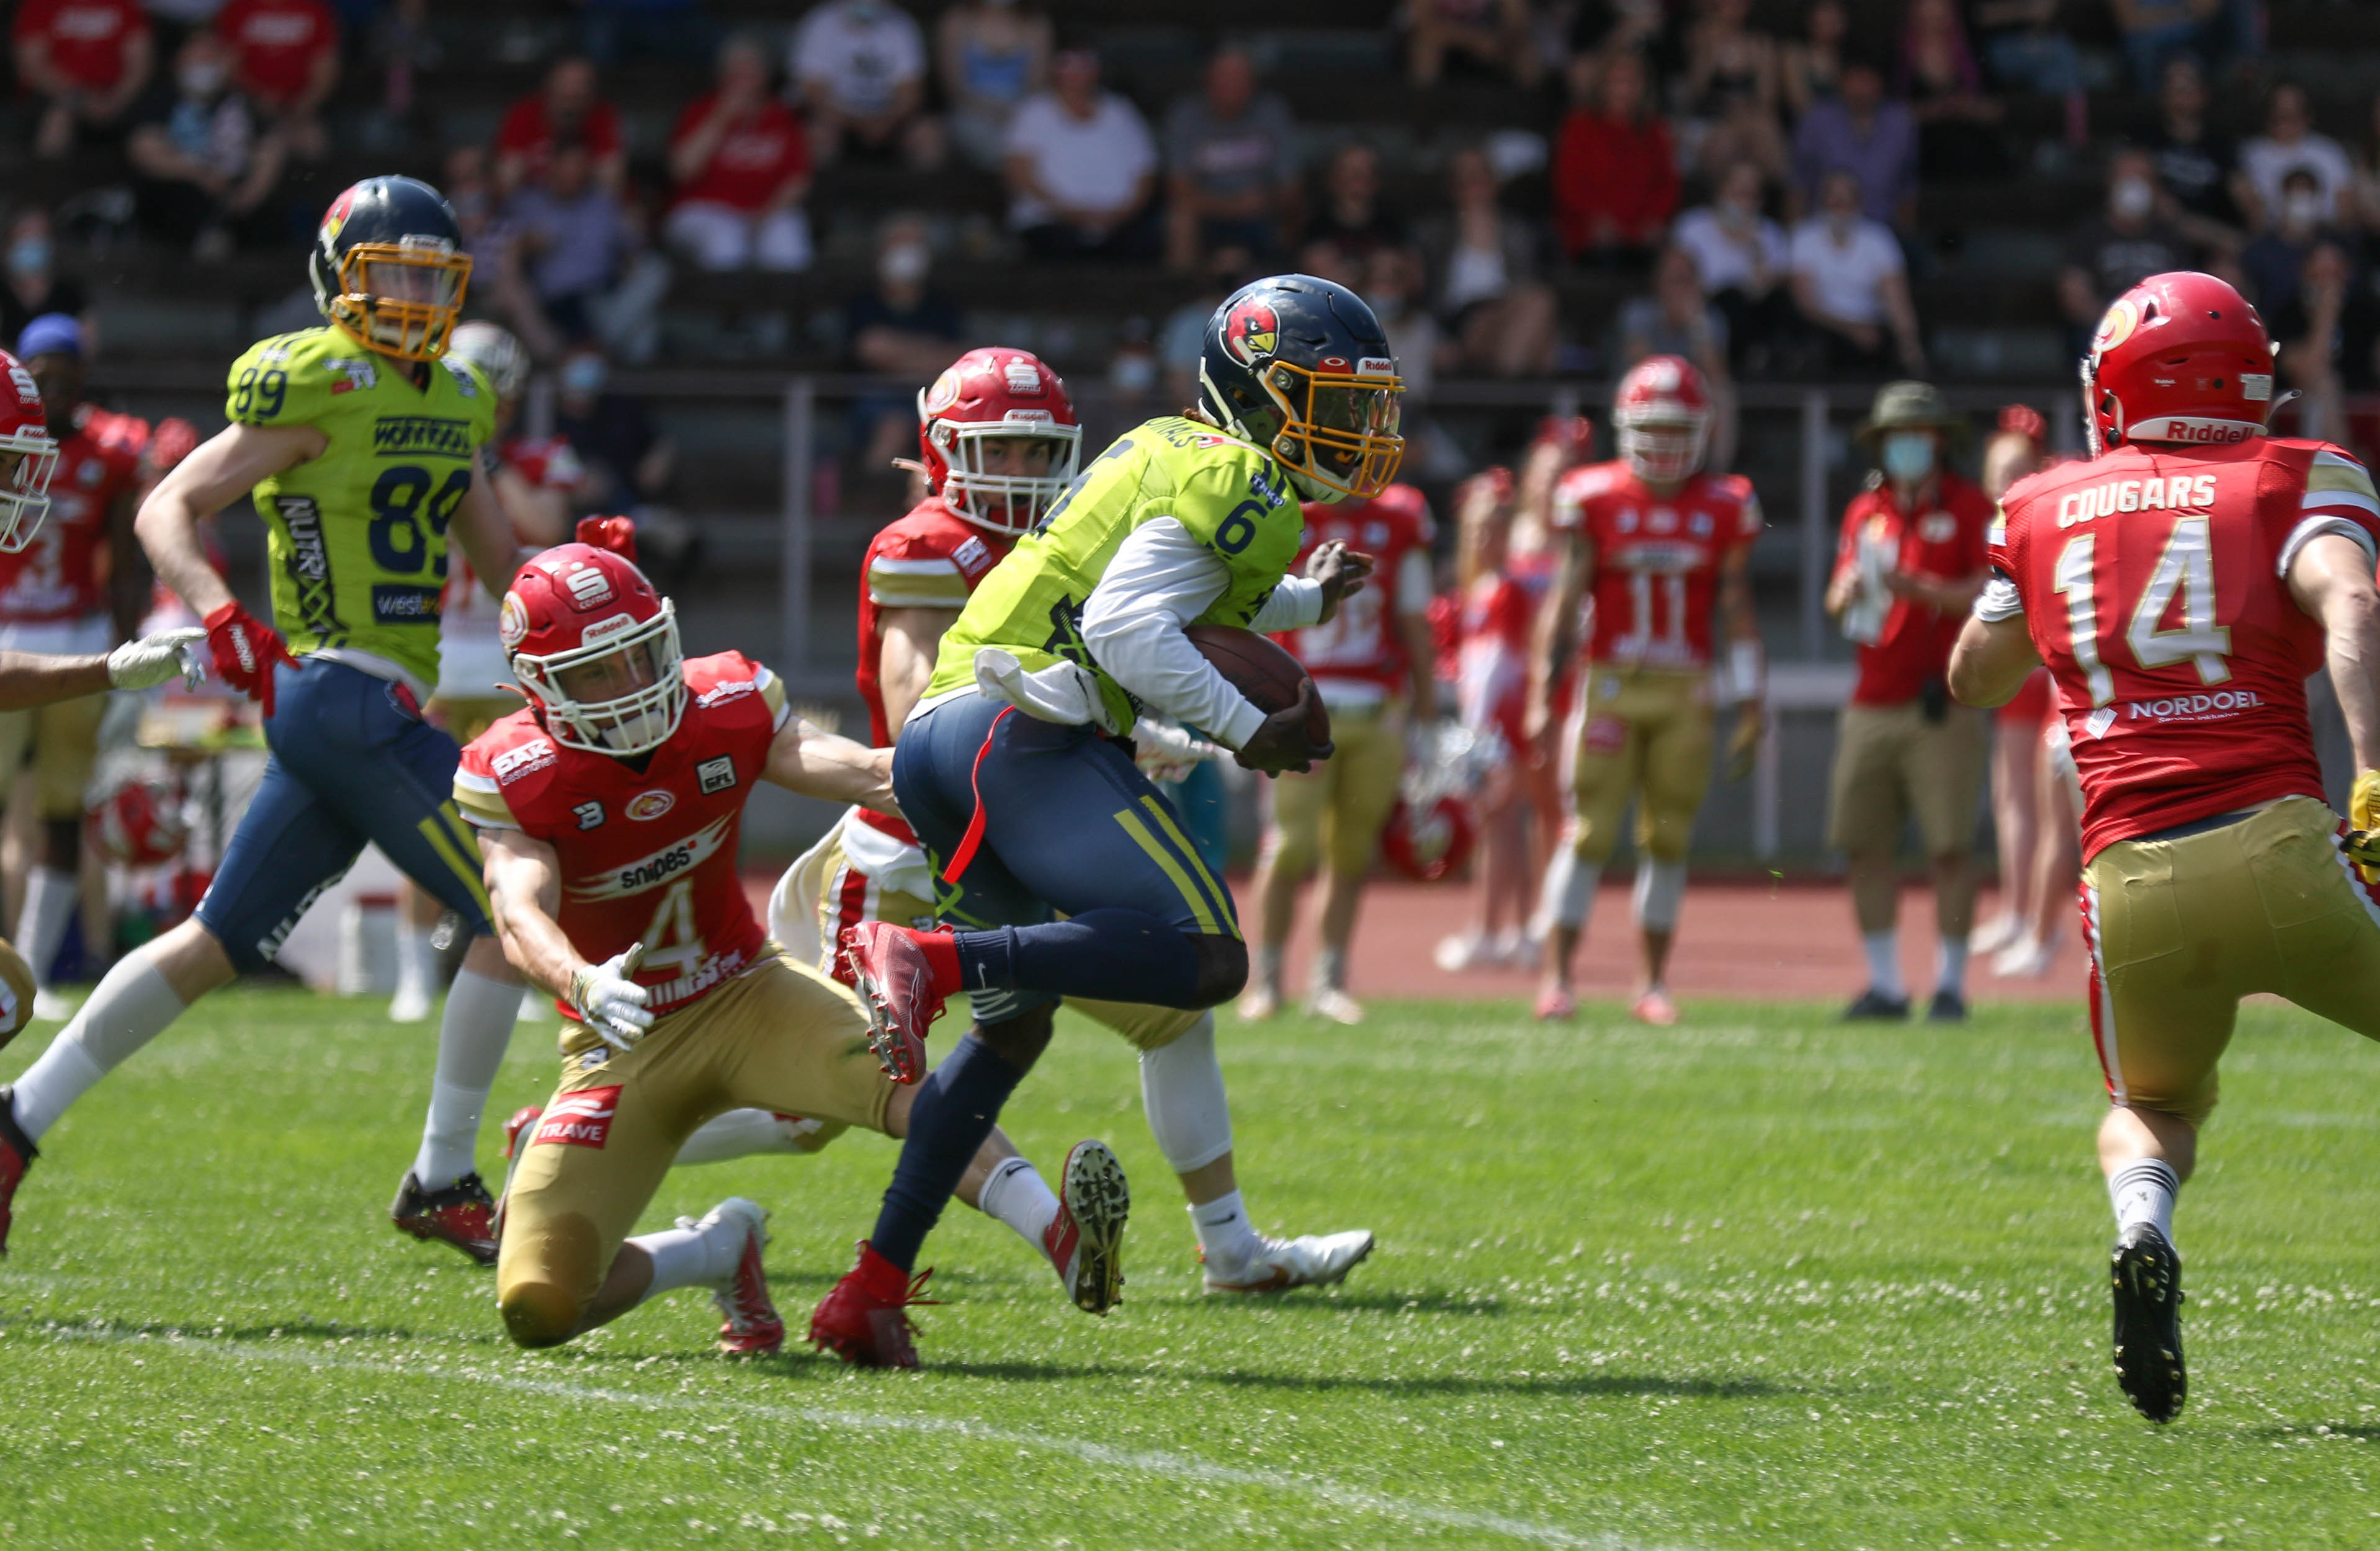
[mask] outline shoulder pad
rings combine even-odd
[[[788,713],[782,681],[762,665],[734,650],[686,660],[682,670],[694,703],[709,713],[743,714],[746,705],[762,707],[770,729],[782,725]]]
[[[344,335],[324,328],[277,336],[257,343],[234,362],[227,375],[225,417],[233,422],[257,426],[302,425],[316,422],[340,394],[376,387],[382,366],[370,353]]]
[[[535,820],[538,800],[552,779],[549,773],[560,764],[561,751],[548,733],[526,709],[501,719],[462,749],[455,782],[455,800],[467,818],[484,827],[518,828]]]

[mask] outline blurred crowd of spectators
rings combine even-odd
[[[2060,320],[2079,345],[2109,296],[2144,273],[2183,262],[2215,268],[2242,283],[2288,345],[2288,370],[2318,417],[2340,394],[2374,386],[2380,320],[2365,239],[2380,227],[2380,106],[2341,143],[2314,124],[2303,91],[2258,74],[2258,0],[1901,0],[1893,27],[1857,29],[1843,0],[1760,10],[1793,20],[1789,35],[1761,30],[1752,0],[1404,0],[1393,16],[1405,69],[1423,91],[1465,78],[1510,85],[1509,127],[1437,139],[1392,180],[1379,147],[1301,126],[1245,47],[1218,47],[1196,89],[1169,103],[1135,102],[1029,0],[954,0],[931,13],[881,0],[820,0],[771,30],[725,32],[691,0],[581,0],[582,42],[505,111],[491,143],[450,148],[442,169],[496,309],[546,361],[590,345],[629,361],[650,357],[672,270],[799,272],[814,262],[814,170],[874,164],[895,176],[966,168],[1002,180],[1010,250],[1048,261],[1160,264],[1220,290],[1245,274],[1293,265],[1352,283],[1378,301],[1415,379],[1619,370],[1651,349],[1690,354],[1715,378],[1920,373],[1927,361],[1910,278],[1937,262],[1918,229],[1918,190],[2021,179],[2046,156],[2105,163],[2107,208],[2071,236],[2056,286]],[[303,238],[291,187],[331,151],[324,114],[340,87],[394,106],[419,96],[438,55],[420,0],[20,0],[10,27],[33,158],[114,144],[128,159],[140,226],[203,258]],[[927,283],[942,224],[903,215],[878,233],[876,282],[849,309],[853,364],[899,374],[937,355],[957,332],[955,309]],[[712,82],[676,114],[661,166],[631,168],[607,80],[645,55],[710,61]],[[1633,296],[1607,319],[1566,318],[1556,301],[1565,272],[1615,274]],[[2210,125],[2214,82],[2265,98],[2263,132],[2236,143]],[[1174,325],[1126,345],[1123,371],[1181,372],[1184,342]],[[2093,127],[2089,91],[2130,85],[2155,96],[2141,122]],[[38,289],[38,212],[6,261]],[[2047,138],[2011,132],[2012,108],[2046,99]],[[2078,47],[2073,28],[2087,18],[2118,49]]]

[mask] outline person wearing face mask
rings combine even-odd
[[[928,285],[932,257],[928,226],[922,217],[902,213],[888,219],[879,233],[875,285],[853,297],[843,309],[853,369],[914,384],[931,380],[948,364],[964,325],[955,305]],[[910,404],[900,393],[868,394],[854,403],[851,410],[867,447],[862,467],[872,470],[884,468],[914,433]]]
[[[2316,176],[2310,169],[2297,167],[2285,176],[2274,224],[2242,247],[2239,256],[2240,270],[2248,282],[2244,288],[2262,309],[2277,315],[2296,305],[2307,256],[2323,241],[2349,241],[2325,215]]]
[[[685,109],[670,139],[669,164],[677,197],[663,227],[668,239],[705,270],[760,269],[782,273],[806,269],[811,261],[810,238],[802,202],[810,184],[808,151],[800,122],[784,105],[768,95],[771,67],[767,50],[756,37],[742,34],[729,39],[720,51],[716,89]]]
[[[1967,428],[1935,387],[1918,382],[1895,382],[1882,388],[1859,435],[1879,464],[1847,508],[1825,607],[1857,645],[1857,679],[1840,720],[1830,786],[1829,843],[1843,852],[1870,984],[1844,1012],[1850,1020],[1901,1020],[1911,1012],[1897,934],[1900,852],[1905,822],[1913,815],[1930,865],[1939,937],[1930,1021],[1959,1022],[1965,1018],[1964,979],[1975,889],[1969,858],[1985,755],[1984,722],[1975,711],[1951,704],[1945,685],[1948,661],[1966,613],[1986,581],[1985,545],[1992,507],[1979,488],[1948,467],[1947,451]]]
[[[1905,370],[1921,371],[1925,365],[1901,248],[1889,229],[1862,213],[1861,186],[1856,174],[1840,169],[1828,174],[1821,186],[1821,212],[1796,226],[1788,251],[1791,299],[1823,352],[1826,367],[1834,373],[1879,372],[1895,356]]]
[[[2304,89],[2288,82],[2274,88],[2268,105],[2265,133],[2242,143],[2239,162],[2248,186],[2251,229],[2269,229],[2285,220],[2289,175],[2301,170],[2311,176],[2314,221],[2326,224],[2352,217],[2355,198],[2353,163],[2337,140],[2314,129]]]
[[[610,390],[610,366],[600,347],[584,344],[567,353],[559,368],[553,432],[569,444],[584,473],[573,506],[580,514],[625,512],[634,516],[639,508],[665,499],[674,470],[675,446],[657,431],[644,401],[637,395]]]
[[[36,205],[17,210],[6,228],[5,247],[0,247],[0,339],[14,340],[34,317],[58,313],[73,316],[84,331],[86,351],[91,344],[90,301],[80,280],[55,273],[56,248],[49,212]]]
[[[1718,182],[1713,201],[1682,215],[1673,235],[1673,245],[1691,258],[1701,291],[1726,319],[1731,368],[1759,370],[1782,329],[1791,321],[1791,304],[1783,283],[1789,264],[1785,232],[1763,213],[1764,179],[1758,167],[1745,161],[1729,168]]]
[[[2191,244],[2167,218],[2166,207],[2170,203],[2158,181],[2154,159],[2145,150],[2119,150],[2109,163],[2107,200],[2103,212],[2080,226],[2070,237],[2058,284],[2059,302],[2068,322],[2069,353],[2078,359],[2087,351],[2089,338],[2109,302],[2147,275],[2183,268],[2192,255]]]
[[[253,103],[233,84],[235,55],[211,30],[192,33],[176,52],[172,74],[136,109],[128,150],[136,176],[136,205],[140,224],[160,240],[192,248],[203,260],[220,260],[237,246],[264,247],[285,237],[282,212],[267,203],[283,173],[288,146],[282,131],[266,127]]]

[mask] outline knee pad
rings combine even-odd
[[[582,1315],[576,1298],[564,1289],[550,1282],[524,1281],[504,1288],[498,1303],[508,1334],[517,1346],[531,1349],[552,1347],[569,1340]]]
[[[1237,997],[1246,985],[1250,963],[1245,943],[1241,939],[1217,934],[1196,934],[1188,939],[1197,960],[1192,1003],[1197,1007],[1212,1007]]]
[[[1647,930],[1666,932],[1673,930],[1680,912],[1687,870],[1683,861],[1662,861],[1648,857],[1639,862],[1633,898],[1638,925]]]
[[[1054,1003],[1030,1007],[1014,1015],[993,1023],[977,1022],[971,1033],[999,1058],[1021,1072],[1029,1071],[1048,1045],[1054,1031]]]
[[[1215,1024],[1209,1012],[1177,1039],[1140,1055],[1140,1071],[1146,1117],[1152,1134],[1168,1164],[1179,1175],[1211,1164],[1233,1150],[1229,1109],[1214,1043]]]

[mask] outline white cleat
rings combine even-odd
[[[2003,948],[1993,958],[1993,969],[1999,976],[2016,978],[2043,978],[2050,973],[2056,959],[2056,944],[2023,937]]]
[[[1447,973],[1459,973],[1488,963],[1488,943],[1483,934],[1474,930],[1443,938],[1435,949],[1434,959],[1439,968]]]
[[[2020,940],[2024,935],[2022,922],[2014,915],[2003,914],[1972,930],[1969,940],[1970,954],[1980,956],[1995,953]]]
[[[1251,984],[1236,1003],[1237,1015],[1241,1021],[1254,1023],[1269,1021],[1279,1013],[1281,999],[1273,988],[1260,979]]]
[[[1374,1235],[1366,1230],[1284,1240],[1258,1236],[1259,1253],[1236,1266],[1223,1266],[1204,1257],[1204,1290],[1208,1293],[1260,1294],[1339,1282],[1374,1250]]]
[[[33,1003],[32,1021],[63,1023],[71,1019],[79,1007],[79,1001],[49,988],[41,988],[36,990]]]
[[[1323,987],[1316,989],[1305,1003],[1305,1011],[1308,1015],[1347,1026],[1361,1025],[1365,1016],[1364,1008],[1342,988],[1334,987]]]
[[[768,1211],[747,1199],[734,1196],[718,1205],[701,1219],[678,1218],[680,1228],[705,1230],[731,1218],[742,1226],[743,1239],[734,1272],[713,1294],[713,1302],[723,1316],[717,1345],[722,1353],[740,1356],[774,1354],[782,1349],[784,1329],[769,1293],[762,1261],[769,1237],[766,1228]]]
[[[390,1003],[388,1013],[390,1021],[402,1024],[418,1024],[428,1020],[432,1011],[432,997],[421,987],[400,985]]]

